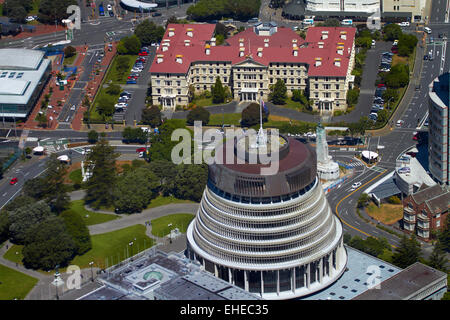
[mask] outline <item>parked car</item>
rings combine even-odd
[[[428,27],[424,27],[424,30],[427,34],[431,34],[432,32],[432,30]]]
[[[411,152],[407,152],[406,154],[412,157],[416,157],[417,153],[415,152],[409,151]]]
[[[396,47],[392,47],[391,51],[393,52],[391,53],[398,54],[398,48]]]
[[[409,27],[410,25],[410,23],[406,21],[398,23],[399,26],[404,27]]]
[[[396,122],[396,126],[399,127],[401,127],[404,123],[404,121],[403,120],[399,120]]]
[[[376,43],[376,41],[374,40],[372,40],[371,45],[373,47],[375,47]]]
[[[141,53],[140,51],[138,55],[141,56],[148,56],[148,52],[143,51],[143,53],[141,50]]]
[[[123,96],[127,96],[131,98],[131,93],[127,91],[124,91],[120,93],[121,98]]]
[[[374,113],[370,113],[368,116],[368,118],[374,121],[375,121],[379,118],[378,117],[377,113],[373,112]]]
[[[13,177],[10,181],[10,184],[13,185],[17,183],[18,182],[18,178],[17,177]]]
[[[152,17],[155,17],[163,15],[159,12],[153,12],[152,15]]]
[[[114,9],[112,7],[109,3],[107,6],[107,10],[111,11],[112,10]]]
[[[109,12],[109,16],[112,17],[114,17],[114,12],[110,10]]]
[[[398,40],[394,40],[393,45],[394,46],[398,46]]]
[[[137,81],[135,80],[129,79],[131,80],[127,80],[126,84],[137,84]]]
[[[402,167],[398,169],[397,172],[401,174],[404,173],[410,173],[411,171],[409,167]]]
[[[377,88],[386,87],[386,85],[382,83],[380,83],[376,86],[379,87]]]
[[[423,58],[423,60],[431,60],[429,55],[427,54],[425,54]]]
[[[429,124],[428,118],[424,123],[424,126],[428,126]]]
[[[356,182],[352,184],[352,188],[355,189],[361,186],[361,182]]]
[[[119,103],[115,104],[115,108],[127,108],[128,104],[126,103],[120,102],[122,103]]]
[[[140,147],[142,148],[137,148],[136,151],[137,153],[142,152],[146,152],[146,148],[144,147]]]

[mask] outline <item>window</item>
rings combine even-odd
[[[213,72],[213,69],[209,69],[210,74],[214,73]]]
[[[440,220],[436,220],[436,227],[440,227]]]
[[[334,94],[336,95],[336,98],[339,98],[339,93]]]
[[[157,91],[158,94],[160,94],[161,89],[158,88]]]
[[[337,91],[338,89],[339,91],[339,84],[336,84],[335,86]]]
[[[227,83],[228,80],[227,77],[224,77],[224,83]]]
[[[179,94],[181,94],[181,89],[177,89],[177,94],[181,95]]]
[[[318,89],[318,84],[315,84],[314,87],[316,89]]]
[[[181,81],[177,81],[177,86],[181,86]]]
[[[158,85],[160,85],[160,80],[156,80],[156,85],[160,86]]]

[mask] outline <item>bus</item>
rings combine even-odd
[[[100,17],[101,16],[104,16],[105,14],[103,4],[100,4],[98,8],[99,12]]]
[[[341,23],[342,25],[346,25],[351,26],[353,23],[352,19],[344,19]]]

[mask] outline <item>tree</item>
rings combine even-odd
[[[34,177],[36,178],[29,179],[25,181],[23,188],[23,192],[25,196],[33,198],[37,200],[43,199],[45,195],[46,189],[46,182],[43,177]]]
[[[107,95],[104,95],[100,96],[97,102],[97,111],[103,118],[104,119],[113,115],[115,110],[113,97]]]
[[[151,136],[150,141],[150,150],[152,161],[161,160],[172,161],[171,154],[173,147],[179,143],[178,141],[172,141],[171,136],[174,130],[179,129],[186,129],[186,125],[184,120],[180,119],[171,119],[165,121],[159,128],[159,133]],[[191,146],[191,147],[193,151],[193,146]]]
[[[357,206],[361,208],[367,206],[369,204],[370,198],[368,194],[366,193],[362,193],[358,199]]]
[[[71,210],[67,210],[62,212],[60,216],[64,221],[65,226],[68,233],[72,238],[75,245],[75,252],[77,255],[81,255],[85,253],[91,249],[92,245],[90,236],[89,231],[82,217],[78,213]]]
[[[216,77],[216,81],[214,86],[212,86],[212,93],[213,103],[223,103],[225,100],[225,92],[224,88],[220,79],[220,77]]]
[[[90,153],[87,155],[86,168],[92,172],[92,174],[87,183],[85,201],[93,207],[97,209],[103,206],[107,207],[112,205],[114,200],[112,187],[115,183],[116,179],[116,167],[115,169],[116,159],[120,155],[114,152],[114,147],[110,146],[107,140],[103,136],[92,149]]]
[[[131,143],[136,142],[142,144],[146,143],[148,136],[147,138],[147,133],[140,128],[138,128],[126,127],[122,133],[124,143]]]
[[[160,126],[162,122],[162,119],[161,112],[158,106],[154,105],[153,105],[148,108],[144,108],[142,111],[141,120],[145,125],[149,125],[153,128]]]
[[[92,144],[95,144],[98,140],[98,136],[99,138],[98,132],[94,130],[90,130],[88,133],[88,142]]]
[[[18,244],[24,244],[28,230],[43,221],[49,217],[54,215],[51,211],[49,206],[43,201],[39,201],[34,203],[23,206],[13,211],[8,212],[9,231],[9,235],[13,243]]]
[[[166,22],[165,27],[166,29],[168,25],[171,24],[177,24],[178,22],[178,20],[176,16],[173,15],[169,17]]]
[[[66,209],[69,205],[69,197],[67,193],[67,186],[64,182],[67,171],[66,165],[57,159],[57,154],[53,153],[47,162],[46,173],[43,179],[44,179],[45,188],[44,189],[44,199],[54,212],[59,213]]]
[[[202,196],[207,180],[208,174],[208,170],[207,165],[190,165],[180,164],[177,168],[177,174],[175,178],[174,194],[177,198],[199,202]]]
[[[384,39],[386,41],[392,41],[397,39],[398,40],[402,34],[402,31],[400,26],[396,24],[392,23],[391,24],[385,25],[383,29]]]
[[[27,233],[24,247],[22,251],[23,255],[23,262],[25,267],[34,269],[53,270],[58,264],[62,267],[66,266],[72,259],[76,252],[76,245],[67,230],[63,219],[59,217],[53,217],[45,220],[31,228]]]
[[[390,114],[390,112],[386,109],[382,109],[384,110],[381,110],[377,113],[378,115],[376,122],[376,125],[381,125],[387,122],[389,118]]]
[[[8,214],[7,212],[0,212],[0,243],[2,243],[8,239],[9,239],[9,228],[10,226]]]
[[[64,48],[64,57],[67,58],[74,56],[76,53],[76,48],[75,48],[72,46],[68,46]]]
[[[371,47],[372,43],[372,39],[369,35],[369,37],[357,37],[355,43],[357,47],[366,48],[364,49],[369,49]]]
[[[119,95],[122,90],[120,86],[121,85],[110,83],[106,89],[106,93],[110,95]]]
[[[404,235],[401,239],[399,247],[396,248],[393,257],[393,264],[401,268],[405,268],[414,263],[418,261],[421,255],[421,250],[420,243],[416,239],[414,234],[409,239]]]
[[[44,128],[47,127],[48,123],[48,121],[47,116],[43,113],[38,113],[38,114],[35,119],[38,123],[39,126]],[[46,104],[47,106],[47,103]]]
[[[153,43],[159,43],[162,39],[164,35],[165,31],[164,27],[156,25],[153,21],[147,19],[142,22],[136,26],[134,34],[140,41],[144,45],[149,45]]]
[[[448,260],[442,245],[438,241],[435,245],[427,263],[430,266],[436,269],[440,270],[444,272],[447,272],[447,268],[446,266],[448,262]]]
[[[340,27],[341,25],[340,21],[338,19],[332,18],[331,19],[327,19],[324,23],[323,21],[323,26],[326,27]]]
[[[41,0],[39,4],[39,10],[38,17],[41,22],[48,24],[61,23],[61,21],[69,16],[67,12],[67,8],[71,5],[77,5],[77,0]]]
[[[142,44],[140,39],[134,33],[134,35],[123,37],[120,41],[117,47],[117,52],[120,54],[135,55],[139,53]]]
[[[160,187],[159,179],[154,173],[146,168],[137,168],[126,173],[119,178],[115,186],[114,195],[114,204],[119,213],[133,213],[140,212],[150,203],[151,199],[156,197],[158,188]]]
[[[269,100],[275,104],[278,105],[283,105],[286,103],[287,95],[287,89],[285,84],[283,80],[279,78],[275,84],[275,85],[271,86],[271,91],[269,95]]]
[[[439,242],[442,247],[443,250],[447,252],[450,252],[450,218],[447,216],[444,229],[438,235]]]
[[[359,96],[359,89],[357,88],[352,88],[354,89],[349,89],[347,92],[347,98],[346,98],[348,106],[353,106],[357,104]]]
[[[2,159],[0,159],[0,179],[4,178],[3,177],[4,169],[4,160]]]
[[[398,90],[390,88],[389,88],[385,90],[383,94],[383,100],[387,102],[388,101],[396,101],[399,97],[399,95]]]
[[[188,115],[187,116],[187,124],[190,125],[194,125],[194,121],[201,121],[203,125],[207,125],[209,121],[210,117],[210,112],[204,108],[199,106],[198,106],[189,111]]]
[[[156,160],[151,162],[147,165],[148,169],[154,173],[157,177],[159,179],[160,189],[163,195],[167,196],[173,193],[174,186],[177,173],[177,167],[172,161],[160,160]]]
[[[252,126],[260,123],[260,113],[261,115],[260,105],[257,103],[251,103],[250,105],[245,108],[242,112],[241,122],[241,126],[247,127],[251,127]],[[268,119],[268,115],[263,109],[262,112],[262,119],[265,123]]]

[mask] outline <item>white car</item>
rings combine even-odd
[[[73,106],[69,109],[73,111],[76,110],[76,106],[75,105],[71,105]]]
[[[112,11],[112,7],[109,3],[107,6],[107,10],[110,11]]]
[[[393,46],[397,46],[398,44],[398,40],[394,40],[393,45]]]
[[[410,25],[410,23],[405,21],[406,22],[402,22],[398,23],[399,26],[404,27],[409,27]]]
[[[124,103],[118,103],[114,105],[116,109],[117,108],[127,108],[128,104]]]
[[[399,120],[396,122],[396,126],[399,127],[401,127],[404,123],[404,121],[403,120]]]
[[[374,40],[372,40],[371,45],[373,48],[376,44],[376,41]]]
[[[139,158],[143,158],[144,156],[144,152],[139,152]]]
[[[32,16],[28,16],[25,20],[28,22],[34,21],[36,19]]]
[[[432,30],[428,27],[424,27],[424,31],[429,34],[433,33],[432,32]]]
[[[355,189],[356,189],[361,186],[361,182],[357,182],[353,184],[352,183],[352,188]]]

